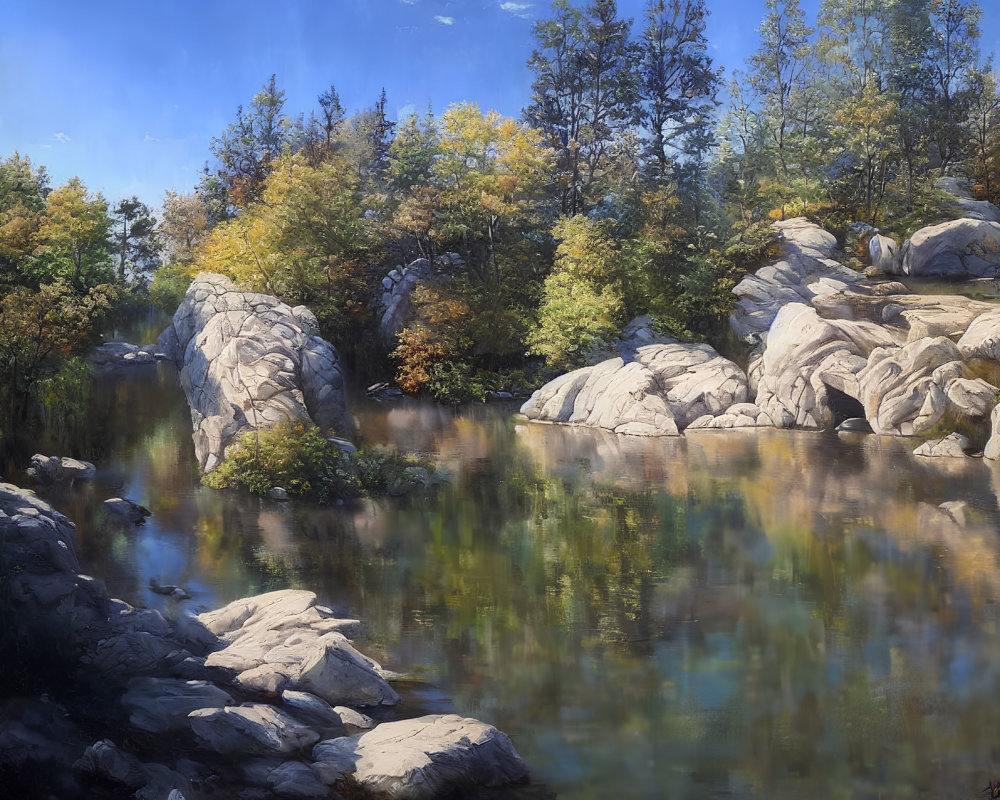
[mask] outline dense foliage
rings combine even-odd
[[[266,495],[271,488],[280,487],[291,496],[326,502],[355,497],[405,493],[430,488],[433,466],[413,456],[382,448],[348,453],[330,441],[316,427],[298,423],[283,423],[267,431],[246,433],[218,467],[203,478],[205,484],[215,489],[242,488],[255,494]]]
[[[227,274],[241,285],[309,306],[359,379],[382,378],[393,369],[402,388],[454,403],[535,382],[538,368],[564,369],[581,363],[639,314],[653,315],[662,330],[680,338],[720,340],[733,299],[729,289],[771,254],[770,221],[805,214],[845,237],[849,221],[865,221],[898,238],[955,214],[948,197],[932,186],[942,174],[965,174],[981,199],[1000,200],[1000,87],[990,59],[979,54],[981,12],[974,0],[822,0],[816,19],[809,19],[797,0],[766,0],[757,48],[742,71],[731,72],[727,93],[706,37],[706,0],[650,0],[640,21],[620,17],[615,0],[555,1],[533,30],[531,97],[518,120],[461,101],[441,112],[390,121],[384,90],[369,107],[348,115],[334,86],[323,89],[312,112],[292,114],[273,74],[210,145],[212,161],[190,193],[168,191],[157,214],[133,197],[110,203],[74,178],[52,189],[44,172],[16,153],[0,164],[0,285],[26,309],[50,293],[84,299],[105,285],[173,311],[194,274],[208,270]],[[395,341],[375,334],[384,277],[394,266],[427,258],[431,276],[418,285]],[[24,354],[7,382],[8,394],[29,393],[71,346],[60,341],[26,371]],[[0,341],[24,338],[21,311],[8,308],[0,319]],[[97,317],[89,312],[72,322],[74,341],[83,342]]]

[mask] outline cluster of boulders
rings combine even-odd
[[[477,720],[447,714],[380,722],[400,700],[381,666],[358,651],[349,637],[358,635],[360,624],[320,604],[312,592],[289,590],[243,599],[196,617],[177,613],[172,618],[110,598],[100,582],[79,573],[73,523],[31,493],[10,484],[0,484],[0,569],[4,577],[3,636],[33,643],[43,659],[60,652],[66,676],[82,671],[106,693],[98,721],[90,709],[86,729],[75,723],[72,710],[55,705],[52,700],[4,700],[0,724],[0,780],[54,770],[62,777],[62,796],[87,796],[90,786],[98,796],[129,796],[145,800],[180,800],[184,798],[330,798],[345,790],[353,796],[432,798],[477,787],[497,787],[527,779],[526,767],[503,732]]]
[[[88,360],[97,367],[111,367],[153,364],[157,362],[169,358],[166,354],[158,351],[156,345],[152,344],[140,346],[125,342],[114,341],[104,343],[95,348]]]
[[[290,307],[273,296],[240,290],[227,277],[203,272],[192,282],[171,323],[158,339],[158,349],[175,362],[192,414],[196,456],[203,471],[211,471],[224,459],[227,449],[244,431],[271,427],[283,421],[310,420],[321,428],[349,438],[353,435],[353,421],[347,410],[343,371],[335,348],[320,336],[316,317],[304,306]]]
[[[521,408],[528,419],[596,427],[627,434],[672,435],[687,429],[767,426],[824,429],[850,418],[858,418],[847,427],[889,435],[948,436],[919,450],[922,455],[944,455],[984,448],[987,457],[1000,457],[1000,415],[994,413],[1000,392],[1000,306],[957,296],[918,296],[898,282],[869,278],[839,262],[836,238],[802,217],[773,224],[783,241],[783,254],[736,285],[737,303],[729,321],[732,331],[751,347],[747,372],[703,344],[682,344],[662,338],[560,376],[538,390]],[[969,217],[956,221],[918,231],[895,256],[891,239],[869,231],[869,247],[882,266],[906,273],[976,276],[1000,269],[1000,209],[968,196],[959,204]],[[958,192],[968,190],[965,184],[947,180],[941,188]],[[977,231],[972,245],[958,233],[970,225]]]

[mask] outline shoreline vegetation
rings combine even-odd
[[[954,217],[954,199],[933,186],[940,175],[963,173],[978,201],[997,200],[1000,97],[990,54],[980,53],[980,8],[970,0],[903,0],[855,8],[843,0],[824,0],[816,20],[807,19],[797,0],[768,0],[755,54],[727,78],[711,59],[702,0],[653,0],[640,20],[622,19],[613,0],[576,5],[558,0],[533,30],[532,96],[517,120],[461,101],[438,113],[391,121],[384,92],[370,107],[349,115],[332,85],[319,94],[315,109],[289,109],[274,75],[210,144],[211,162],[192,192],[167,192],[159,210],[130,197],[112,203],[75,179],[51,188],[45,170],[15,152],[0,163],[0,366],[4,431],[35,422],[47,385],[73,379],[59,371],[66,357],[84,352],[109,313],[154,302],[171,314],[195,274],[217,271],[245,288],[309,307],[351,374],[370,382],[394,377],[403,390],[457,403],[512,389],[534,389],[557,372],[581,365],[588,350],[612,342],[629,320],[648,313],[662,333],[738,354],[726,331],[733,286],[775,254],[770,222],[803,215],[835,233],[852,263],[862,267],[867,239],[847,226],[853,221],[875,226],[898,245],[919,228]],[[378,300],[387,273],[417,258],[427,259],[432,272],[413,287],[397,330],[378,330]]]

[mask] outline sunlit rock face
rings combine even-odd
[[[815,297],[838,292],[861,283],[865,277],[835,260],[837,241],[833,235],[802,217],[775,223],[772,227],[783,239],[783,255],[745,278],[732,290],[738,298],[737,305],[730,317],[730,328],[740,338],[759,338],[766,334],[781,308],[790,303],[811,303]]]
[[[193,281],[172,322],[158,339],[158,348],[177,363],[181,383],[191,407],[196,455],[203,471],[211,471],[223,458],[227,449],[244,430],[267,428],[285,420],[311,420],[321,428],[334,431],[340,436],[352,436],[353,424],[346,407],[343,372],[337,352],[330,343],[320,337],[315,316],[304,306],[291,307],[272,296],[240,290],[225,277],[204,272]]]
[[[716,415],[733,405],[747,400],[746,377],[738,366],[705,344],[682,344],[672,340],[664,343],[643,346],[635,349],[633,361],[618,357],[564,374],[537,390],[521,408],[521,413],[530,419],[599,428],[632,435],[675,435],[690,423],[707,414]]]

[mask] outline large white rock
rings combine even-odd
[[[975,200],[970,183],[965,179],[953,177],[942,177],[935,182],[935,187],[953,196],[954,201],[962,210],[965,217],[972,219],[1000,222],[1000,208],[987,201]]]
[[[867,365],[857,376],[867,419],[876,433],[891,435],[912,435],[927,430],[942,422],[951,409],[960,417],[972,413],[983,416],[991,408],[990,401],[995,389],[984,381],[972,381],[967,378],[958,347],[947,337],[936,337],[917,340],[902,347],[881,348],[872,352]]]
[[[1000,308],[994,306],[988,310],[976,316],[958,341],[958,347],[964,359],[978,359],[1000,361]]]
[[[739,300],[730,318],[730,328],[741,339],[759,339],[766,334],[779,310],[784,306],[793,303],[809,304],[816,298],[840,292],[863,282],[863,276],[833,259],[837,246],[836,237],[803,217],[773,223],[772,228],[781,235],[783,242],[783,253],[781,257],[759,269],[752,275],[747,276],[732,290]]]
[[[920,229],[904,243],[898,268],[901,274],[918,276],[993,277],[1000,264],[1000,223],[973,219],[963,218]]]
[[[167,330],[162,333],[157,346],[178,364],[181,383],[191,408],[196,455],[204,472],[214,469],[243,430],[266,428],[284,420],[311,420],[321,427],[348,436],[353,435],[353,422],[347,412],[342,368],[334,347],[318,336],[315,317],[303,305],[293,308],[272,296],[239,290],[227,277],[203,272],[193,281]]]
[[[601,428],[624,434],[643,435],[675,435],[692,421],[706,414],[717,414],[735,403],[743,402],[747,395],[746,379],[741,369],[705,344],[681,344],[673,340],[662,343],[640,346],[634,352],[634,360],[628,361],[618,357],[564,374],[537,390],[521,408],[521,412],[530,419]]]
[[[799,303],[785,306],[778,313],[767,336],[763,359],[763,369],[757,384],[756,406],[776,425],[782,427],[825,428],[833,424],[835,418],[831,388],[857,400],[861,400],[857,376],[867,363],[867,354],[879,347],[893,346],[893,340],[885,329],[872,323],[822,319],[811,306]]]
[[[318,605],[312,591],[284,590],[235,601],[219,610],[200,615],[199,621],[224,642],[224,647],[207,656],[205,666],[231,669],[237,673],[236,682],[245,689],[276,694],[289,689],[312,693],[333,705],[367,706],[399,703],[400,698],[387,682],[381,666],[355,649],[345,634],[357,631],[358,621],[339,619],[327,608]]]
[[[527,779],[527,769],[507,736],[492,726],[473,719],[450,715],[432,715],[404,721],[384,723],[357,738],[348,737],[320,742],[313,748],[314,768],[331,784],[347,774],[367,788],[401,800],[431,800],[450,792],[503,786]]]

